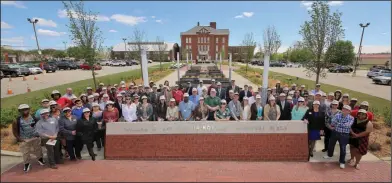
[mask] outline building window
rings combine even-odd
[[[189,43],[187,36],[186,38],[186,43]]]
[[[192,45],[189,45],[189,50],[192,50]]]
[[[200,43],[200,37],[198,37],[198,43]]]
[[[192,38],[190,36],[188,41],[190,42],[188,43],[191,43]]]
[[[207,51],[209,51],[209,45],[207,45]]]
[[[204,37],[204,43],[207,43],[207,39],[208,38]]]
[[[218,52],[218,45],[216,45],[216,50],[214,51]]]
[[[225,48],[223,44],[222,47],[221,51],[224,52],[225,50]]]
[[[207,37],[207,43],[209,43],[209,37]]]
[[[225,43],[225,37],[222,38],[222,43]]]
[[[217,39],[216,37],[216,43],[220,42],[219,41],[218,37]]]

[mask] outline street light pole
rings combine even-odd
[[[66,51],[67,47],[66,45],[68,43],[65,41],[63,41],[64,47]]]
[[[126,38],[122,38],[122,39],[124,42],[124,58],[125,60],[126,50],[127,52],[126,47],[126,41],[127,39]]]
[[[36,42],[38,50],[38,52],[41,56],[41,53],[38,40],[36,32],[35,24],[38,23],[38,19],[35,19],[33,20],[29,18],[27,18],[28,22],[32,23],[35,35]]]
[[[362,32],[361,36],[360,43],[358,50],[358,56],[356,60],[356,62],[354,66],[354,70],[352,76],[355,77],[356,75],[356,70],[359,63],[361,52],[362,48],[362,44],[364,32],[365,28],[369,26],[371,24],[369,23],[365,24],[367,25],[363,25],[362,23],[358,24],[360,25],[361,28],[362,26]]]

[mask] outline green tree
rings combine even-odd
[[[254,51],[256,46],[256,42],[255,42],[253,33],[247,33],[244,38],[242,42],[242,46],[243,45],[245,50],[244,51],[245,60],[246,64],[246,74],[248,69],[248,64],[251,59],[252,59],[254,55]]]
[[[309,49],[305,48],[297,48],[292,50],[289,55],[289,59],[291,62],[298,63],[305,63],[310,62],[313,58],[312,52]]]
[[[84,55],[83,55],[80,47],[76,46],[72,47],[70,47],[67,49],[67,53],[69,57],[72,57],[76,59],[83,59],[84,57]]]
[[[58,58],[65,58],[67,56],[65,52],[65,51],[60,50],[56,50],[52,55],[53,57]]]
[[[93,78],[94,85],[95,89],[97,86],[94,69],[94,65],[96,64],[97,60],[97,54],[102,48],[101,46],[103,42],[102,33],[96,23],[98,14],[93,12],[89,10],[89,11],[85,10],[84,3],[83,1],[74,2],[70,0],[68,3],[63,1],[63,4],[69,18],[69,24],[68,26],[70,34],[71,39],[79,48],[79,50],[88,65],[92,68],[91,70]]]
[[[325,1],[317,1],[312,4],[311,8],[308,12],[311,18],[309,21],[305,21],[301,28],[300,33],[303,38],[302,42],[304,47],[308,48],[312,53],[314,55],[314,59],[306,63],[305,66],[309,75],[316,74],[316,83],[318,83],[320,76],[325,77],[325,69],[328,63],[326,59],[324,59],[325,51],[332,45],[337,41],[344,37],[344,31],[341,20],[342,13],[338,12],[330,13],[330,9],[328,3]]]
[[[325,57],[326,61],[330,63],[334,63],[342,65],[347,65],[352,64],[355,58],[354,47],[351,41],[344,41],[342,40],[338,41],[329,47],[325,55]]]

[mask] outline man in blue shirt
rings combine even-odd
[[[192,94],[193,95],[189,96],[189,100],[194,104],[196,105],[196,103],[197,105],[200,97],[198,94],[198,92],[197,88],[193,88],[192,90]]]
[[[354,121],[354,117],[350,116],[351,111],[351,107],[348,105],[344,105],[341,113],[336,114],[332,119],[330,124],[332,132],[329,143],[328,150],[328,154],[323,158],[328,159],[329,159],[333,156],[334,148],[336,144],[337,141],[339,141],[340,151],[340,155],[339,160],[341,169],[344,169],[345,167],[346,147],[349,141],[349,136],[351,128],[352,125]]]
[[[83,107],[83,103],[82,102],[79,98],[75,100],[75,106],[72,110],[72,115],[74,115],[75,116],[77,120],[81,119],[81,118],[83,114],[83,109],[86,107]]]
[[[179,103],[179,112],[180,120],[189,121],[193,119],[192,116],[192,111],[194,110],[195,106],[193,103],[194,102],[189,101],[189,95],[190,94],[186,93],[182,96],[184,96],[184,100]]]

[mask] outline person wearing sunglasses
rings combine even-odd
[[[226,100],[221,100],[219,108],[214,114],[214,117],[216,121],[229,121],[231,117],[231,113],[228,107],[227,106]]]
[[[34,117],[38,120],[40,119],[40,111],[43,109],[49,109],[50,107],[49,102],[51,102],[47,99],[43,99],[41,102],[41,108],[38,109],[35,113]]]
[[[79,138],[76,138],[76,128],[77,120],[76,116],[72,115],[72,110],[68,107],[67,107],[63,109],[63,111],[64,115],[59,119],[59,129],[61,134],[65,137],[66,145],[66,149],[68,153],[69,157],[71,161],[76,161],[76,158],[81,159],[81,145],[82,145]]]
[[[110,101],[109,100],[106,104],[105,111],[104,109],[103,115],[103,119],[104,123],[117,122],[119,118],[119,114],[118,110],[114,107],[114,102]]]
[[[90,156],[93,161],[95,161],[95,156],[96,156],[93,150],[93,143],[95,139],[95,134],[98,128],[97,120],[91,116],[91,112],[89,108],[84,108],[82,118],[77,121],[76,128],[76,134],[81,137],[82,142],[84,147],[84,145],[86,145]]]
[[[137,105],[133,103],[131,98],[130,96],[126,96],[125,99],[125,104],[122,104],[122,114],[126,122],[133,122],[137,121],[137,117],[136,113],[137,109]]]

